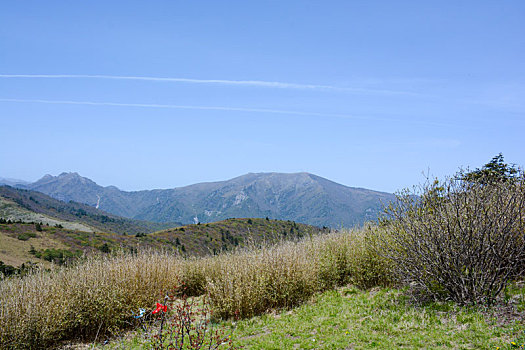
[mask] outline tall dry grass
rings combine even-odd
[[[176,285],[180,259],[167,253],[151,252],[143,252],[136,255],[120,255],[109,257],[94,257],[70,267],[56,269],[50,272],[41,271],[25,277],[6,280],[0,283],[0,348],[19,348],[28,349],[54,347],[60,340],[72,338],[91,338],[99,332],[106,333],[127,326],[132,311],[142,307],[151,307],[154,301],[160,299],[160,294]]]
[[[184,259],[167,253],[151,252],[141,252],[136,255],[122,255],[90,258],[79,264],[49,272],[38,272],[23,278],[10,279],[0,283],[0,348],[49,348],[55,346],[59,340],[74,338],[92,339],[97,333],[108,333],[127,326],[133,311],[141,307],[148,308],[165,293],[183,284],[185,293],[191,295],[208,294],[215,316],[224,318],[233,316],[250,317],[273,308],[290,307],[301,303],[310,298],[312,294],[351,282],[365,287],[390,283],[389,265],[376,252],[370,230],[355,230],[313,237],[296,242],[284,242],[278,245],[227,253],[213,257]]]
[[[223,318],[235,316],[248,317],[259,314],[273,308],[290,307],[304,302],[315,293],[349,283],[353,283],[363,287],[370,287],[376,285],[388,285],[392,283],[389,263],[378,254],[374,241],[370,236],[374,233],[370,230],[352,230],[309,238],[296,242],[288,242],[258,250],[222,255],[211,261],[207,267],[206,288],[216,316]]]

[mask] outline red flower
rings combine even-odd
[[[165,305],[163,305],[157,302],[156,304],[157,308],[151,313],[154,314],[155,314],[161,311],[163,312],[167,312],[167,306]]]

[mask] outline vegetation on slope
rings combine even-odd
[[[521,322],[525,308],[525,286],[509,288],[506,302],[498,307],[487,309],[459,306],[452,302],[437,302],[417,305],[404,289],[392,288],[373,288],[365,290],[349,285],[337,289],[314,295],[308,302],[298,308],[278,310],[248,319],[223,321],[214,325],[215,329],[221,330],[226,334],[230,334],[234,345],[249,349],[273,350],[288,349],[453,349],[516,349],[525,344],[525,325]],[[151,348],[151,334],[158,334],[158,319],[148,324],[148,331],[138,329],[121,337],[115,337],[108,345],[90,344],[94,349],[124,349],[135,350]],[[176,311],[173,316],[169,314],[168,320],[178,319]],[[170,332],[163,332],[166,342],[170,337]],[[223,348],[228,349],[228,343]]]
[[[357,348],[366,340],[374,346],[380,346],[380,335],[394,335],[394,341],[387,341],[387,346],[418,347],[428,342],[437,347],[451,346],[461,348],[483,347],[510,340],[524,330],[523,287],[516,298],[511,294],[512,281],[519,282],[525,277],[524,265],[515,259],[525,254],[523,238],[525,215],[524,173],[520,171],[497,181],[480,181],[461,176],[458,181],[467,181],[473,186],[450,192],[430,186],[423,197],[391,209],[395,215],[378,226],[370,226],[362,230],[336,232],[252,249],[224,252],[216,256],[186,258],[164,252],[138,252],[86,259],[83,263],[49,272],[37,271],[23,278],[9,279],[0,283],[0,347],[9,348],[57,347],[57,341],[82,336],[106,335],[133,323],[133,313],[142,308],[150,315],[153,305],[165,296],[166,300],[185,294],[192,296],[206,294],[217,318],[240,317],[244,319],[283,308],[287,309],[303,304],[319,293],[350,285],[348,291],[365,311],[343,312],[350,320],[359,317],[360,328],[348,320],[323,326],[335,329],[353,326],[367,332],[351,338]],[[392,285],[403,287],[402,293],[384,291],[380,301],[363,298],[355,288],[384,288]],[[470,215],[476,216],[479,200],[488,205],[480,207],[491,217],[493,209],[496,213],[494,221],[471,220]],[[476,196],[475,200],[464,200],[477,190],[498,194],[505,205],[501,206],[493,204],[494,196]],[[493,261],[494,253],[503,261],[484,271],[479,270],[479,259]],[[479,341],[465,334],[468,326],[470,332],[485,332],[491,335]],[[329,347],[331,329],[319,333],[323,342],[320,347]],[[293,346],[291,341],[273,339],[269,347]],[[464,298],[456,299],[458,282],[466,281]],[[484,283],[488,278],[497,284],[502,274],[508,278],[494,291],[491,284]],[[415,339],[404,337],[401,332],[419,332]],[[490,318],[482,321],[479,316],[486,310]],[[421,312],[414,305],[431,305]],[[418,319],[410,321],[400,309]],[[464,256],[457,257],[457,250],[449,247],[458,247]],[[453,312],[452,319],[439,312]],[[329,309],[328,315],[336,316],[335,309]],[[469,304],[470,308],[459,308],[458,304]],[[300,336],[299,346],[307,344]],[[392,325],[385,325],[387,319],[392,319]],[[414,198],[401,195],[400,200]],[[498,308],[506,311],[497,315]],[[477,293],[470,293],[472,285]],[[377,306],[367,308],[371,302]]]
[[[26,211],[41,214],[56,220],[79,223],[91,228],[94,231],[124,234],[148,233],[163,229],[180,225],[177,223],[156,223],[152,222],[128,219],[104,212],[90,206],[84,204],[73,202],[63,202],[50,197],[40,192],[18,189],[7,186],[0,186],[0,198],[15,204]],[[17,213],[16,208],[10,207],[9,216],[5,214],[3,216],[14,221],[21,220],[25,221],[23,212],[18,211],[20,217],[16,217]],[[85,230],[81,226],[76,229]],[[29,221],[36,221],[34,218]]]
[[[327,232],[331,231],[327,227],[320,228],[291,221],[274,220],[267,218],[263,219],[259,218],[247,218],[237,219],[232,218],[212,223],[188,225],[157,232],[148,237],[180,248],[185,247],[182,251],[192,255],[198,255],[202,256],[211,254],[215,255],[222,251],[229,251],[237,247],[242,247],[256,245],[263,243],[274,243],[287,240],[296,240],[303,237],[315,235],[321,232]]]
[[[89,259],[80,264],[47,272],[37,272],[24,278],[10,279],[0,283],[0,327],[4,330],[0,337],[0,346],[7,348],[51,348],[61,344],[56,340],[79,339],[103,339],[135,322],[133,316],[141,307],[151,314],[156,301],[162,301],[165,294],[178,295],[183,292],[195,295],[207,292],[215,317],[227,318],[235,314],[247,320],[238,322],[234,340],[254,348],[280,348],[295,344],[308,348],[331,348],[346,341],[358,348],[367,344],[379,347],[416,347],[427,343],[437,347],[484,348],[488,345],[500,345],[516,338],[525,327],[515,320],[523,320],[523,289],[505,295],[505,300],[511,300],[517,304],[502,305],[504,313],[485,316],[481,309],[458,308],[449,302],[420,305],[411,303],[412,296],[405,291],[372,289],[372,294],[366,291],[368,287],[392,285],[392,265],[375,252],[373,231],[362,230],[327,234],[265,248],[202,258],[185,259],[179,256],[156,252],[139,252],[135,255],[119,254]],[[250,316],[281,309],[285,310],[278,317],[268,316],[250,321]],[[316,293],[349,285],[355,286],[340,290],[341,295],[331,293],[315,298]],[[286,309],[311,301],[313,296],[314,303],[289,313]],[[293,323],[286,327],[279,318]]]
[[[89,232],[94,232],[95,228],[79,222],[68,221],[32,211],[23,207],[11,200],[1,197],[0,198],[0,218],[7,222],[34,223],[39,223],[51,226],[61,226],[68,229]]]
[[[174,288],[183,284],[188,293],[199,294],[208,289],[210,295],[210,301],[217,316],[228,316],[236,313],[245,318],[273,307],[292,306],[305,301],[313,294],[348,282],[355,268],[362,264],[377,266],[376,277],[386,276],[382,263],[374,264],[369,261],[375,259],[364,251],[359,256],[353,248],[362,242],[360,234],[334,233],[324,236],[241,253],[225,253],[215,257],[184,259],[179,256],[166,253],[140,252],[136,254],[114,255],[90,258],[69,268],[60,268],[52,272],[38,271],[23,278],[8,279],[0,283],[0,328],[4,330],[0,335],[0,348],[45,348],[57,346],[57,340],[81,336],[90,337],[97,333],[106,334],[133,321],[132,312],[142,308],[150,308],[163,292],[178,293]],[[64,309],[65,304],[73,307]]]
[[[283,240],[296,240],[302,237],[315,235],[321,231],[328,232],[327,228],[321,229],[311,226],[288,221],[284,221],[260,219],[230,219],[219,222],[207,224],[189,225],[148,234],[124,235],[112,233],[78,231],[65,228],[60,224],[53,226],[38,223],[28,223],[12,222],[0,218],[0,259],[5,265],[4,274],[9,275],[16,272],[15,268],[28,263],[44,263],[45,268],[50,266],[47,262],[54,262],[60,264],[84,254],[91,254],[99,252],[107,253],[121,249],[133,253],[140,249],[171,250],[185,256],[203,256],[232,250],[249,245],[273,243]]]

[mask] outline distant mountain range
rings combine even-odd
[[[40,192],[2,185],[0,189],[0,267],[4,263],[15,266],[30,261],[42,262],[42,260],[63,262],[62,258],[79,256],[83,253],[106,252],[115,249],[134,251],[138,249],[173,249],[184,255],[208,255],[249,245],[253,246],[262,242],[271,243],[283,240],[293,240],[329,231],[329,229],[289,221],[252,218],[229,219],[210,223],[183,225],[176,223],[157,223],[125,218],[111,214],[82,203],[60,201]]]
[[[41,192],[63,201],[73,201],[86,204],[113,214],[133,219],[160,222],[177,222],[185,225],[198,222],[207,223],[231,218],[268,217],[272,219],[291,220],[316,226],[341,227],[350,227],[361,224],[368,220],[375,220],[383,207],[394,199],[394,195],[365,189],[348,187],[309,173],[251,173],[225,181],[201,183],[179,188],[136,191],[131,192],[119,190],[116,186],[103,187],[91,180],[76,173],[63,173],[57,176],[47,175],[35,182],[27,184],[17,183],[17,187]]]

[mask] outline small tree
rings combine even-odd
[[[476,170],[464,173],[465,172],[461,172],[457,175],[463,180],[471,183],[475,183],[484,185],[515,180],[519,175],[519,169],[514,165],[505,164],[503,155],[500,152],[498,155],[492,158],[492,160],[481,168],[477,168]]]
[[[111,249],[107,243],[104,243],[100,248],[101,252],[106,253],[110,253],[111,251]]]

